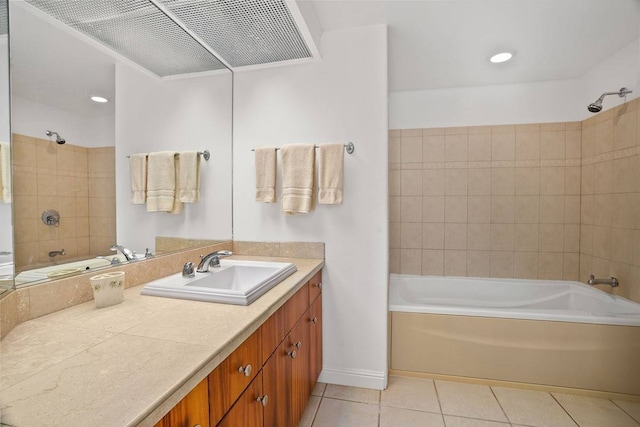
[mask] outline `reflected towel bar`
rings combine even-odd
[[[199,150],[198,154],[203,157],[205,161],[208,161],[210,158],[210,154],[209,150],[205,150],[201,152]],[[130,158],[130,155],[125,156],[128,158]],[[180,153],[176,153],[177,156]]]
[[[345,149],[348,154],[353,154],[355,150],[355,145],[351,142],[347,142],[349,143],[344,144]],[[319,148],[319,146],[315,144],[315,148]],[[274,149],[279,150],[280,150],[279,146]],[[255,151],[255,149],[251,149],[251,151]]]

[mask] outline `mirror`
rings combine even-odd
[[[12,207],[12,197],[9,193],[11,186],[10,142],[9,89],[9,50],[8,27],[8,1],[0,1],[0,184],[1,188],[0,193],[0,295],[13,287],[13,254]]]
[[[232,72],[225,70],[161,78],[57,20],[24,1],[10,2],[11,94],[11,126],[13,149],[15,263],[16,287],[57,276],[63,271],[79,272],[127,261],[122,254],[111,249],[115,244],[134,250],[141,259],[147,249],[152,254],[180,249],[186,244],[193,245],[231,239],[231,116]],[[210,161],[200,160],[200,199],[195,203],[185,203],[181,213],[147,212],[145,205],[132,205],[128,155],[164,151],[196,151],[211,151]],[[108,102],[93,102],[92,96],[104,97]]]

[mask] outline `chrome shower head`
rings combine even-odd
[[[623,87],[617,92],[611,92],[603,93],[595,102],[588,105],[588,111],[593,113],[597,113],[601,111],[603,107],[602,104],[604,97],[610,95],[617,95],[621,98],[627,97],[626,95],[633,92],[624,87]]]
[[[66,140],[61,137],[57,132],[48,130],[44,133],[48,136],[52,136],[54,133],[56,137],[56,142],[61,145],[64,144],[65,144]]]

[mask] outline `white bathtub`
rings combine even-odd
[[[556,321],[616,325],[640,326],[640,304],[602,292],[580,282],[512,279],[490,279],[455,277],[417,276],[390,274],[390,311],[520,319]]]

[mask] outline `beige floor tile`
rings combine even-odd
[[[444,415],[446,427],[507,427],[510,425],[507,423],[501,423],[499,422],[482,420],[470,418],[464,418]]]
[[[353,387],[329,384],[325,390],[324,397],[351,401],[372,404],[378,405],[380,401],[380,391],[371,389]]]
[[[406,409],[381,406],[380,409],[380,427],[444,427],[444,422],[441,414],[430,413]]]
[[[425,379],[405,377],[390,376],[388,388],[381,393],[381,405],[385,406],[439,413],[440,409],[433,381]]]
[[[319,408],[314,422],[312,427],[377,427],[379,419],[379,405],[371,405],[363,403],[351,402],[327,398],[323,398]]]
[[[488,386],[440,381],[436,381],[435,383],[443,413],[445,414],[494,421],[507,422],[506,418],[491,390]]]
[[[558,403],[553,398],[549,393],[544,392],[509,388],[493,387],[493,390],[504,411],[511,422],[530,426],[541,427],[576,427],[576,425]]]
[[[312,396],[323,396],[324,393],[327,385],[326,383],[317,382],[316,385],[312,391]]]
[[[301,420],[298,427],[311,427],[315,417],[322,398],[317,396],[310,396],[309,400],[304,412]]]
[[[629,415],[633,418],[640,424],[640,402],[632,402],[615,400],[614,403],[625,411]]]
[[[601,427],[605,426],[626,427],[639,427],[637,423],[617,406],[608,400],[589,397],[572,395],[557,393],[552,394],[577,423],[581,427]]]

